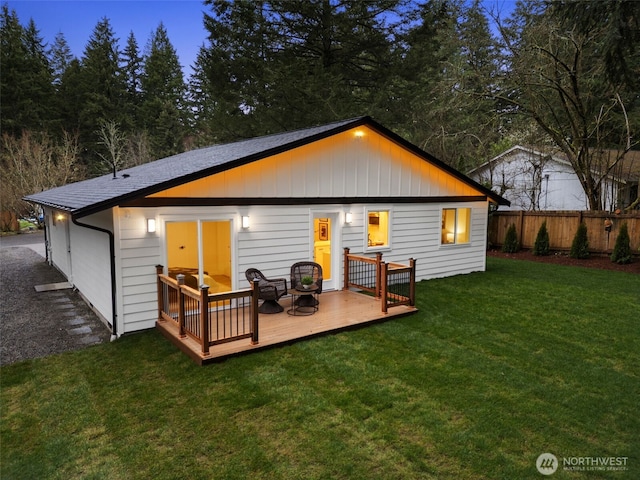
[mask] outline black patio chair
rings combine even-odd
[[[314,283],[317,287],[316,294],[322,293],[322,283],[323,279],[322,266],[314,262],[308,261],[294,263],[291,268],[291,272],[290,276],[292,289],[303,290],[303,287],[301,282],[302,278],[308,276],[312,278]],[[316,305],[318,302],[316,299],[315,301]]]
[[[287,281],[285,278],[267,279],[258,269],[252,268],[248,268],[245,273],[246,277],[250,284],[253,284],[255,278],[258,280],[258,297],[263,301],[258,310],[261,313],[270,314],[282,312],[285,309],[277,302],[280,298],[288,293],[287,288]]]

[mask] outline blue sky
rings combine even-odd
[[[152,33],[162,21],[167,30],[169,38],[177,53],[186,78],[191,74],[191,66],[195,61],[199,47],[206,41],[207,35],[203,25],[203,14],[205,7],[201,0],[11,0],[0,0],[8,4],[10,10],[15,10],[21,23],[25,26],[32,17],[45,42],[51,44],[59,31],[63,33],[74,55],[80,58],[96,24],[105,16],[109,20],[122,50],[125,46],[129,33],[133,31],[142,52]],[[512,10],[515,0],[484,0],[485,6],[489,7],[494,6],[505,12]]]

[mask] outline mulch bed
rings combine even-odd
[[[491,249],[486,252],[488,256],[495,257],[519,260],[523,260],[560,265],[575,266],[609,270],[640,274],[640,257],[634,257],[632,263],[622,265],[612,262],[608,255],[602,255],[592,254],[588,259],[577,259],[571,258],[567,252],[553,252],[547,256],[535,256],[531,251],[525,250],[515,253],[504,253],[497,249]]]

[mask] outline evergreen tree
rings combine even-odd
[[[161,158],[183,151],[183,142],[187,129],[188,123],[185,105],[186,87],[176,51],[170,42],[165,27],[161,23],[150,39],[144,61],[144,72],[141,79],[142,97],[141,112],[144,125],[148,133],[152,151],[152,155],[156,158]]]
[[[19,136],[24,130],[28,130],[44,132],[49,130],[51,126],[53,89],[51,69],[45,50],[45,45],[32,19],[26,28],[22,27],[14,10],[10,11],[7,5],[3,3],[0,16],[0,69],[2,73],[0,77],[0,127],[3,133]]]
[[[74,57],[73,56],[70,48],[62,32],[58,32],[55,37],[54,42],[49,52],[50,63],[53,74],[53,81],[54,85],[58,85],[62,82],[62,78]]]
[[[211,91],[207,73],[208,69],[208,53],[205,47],[201,46],[198,52],[194,65],[192,66],[193,72],[189,79],[188,86],[188,104],[189,108],[192,113],[192,123],[190,127],[193,131],[195,135],[195,144],[199,146],[209,145],[218,142],[212,131],[213,120],[215,115],[216,103],[214,96]]]
[[[211,127],[221,139],[248,137],[370,113],[383,121],[391,104],[390,98],[391,54],[390,30],[385,23],[384,14],[392,11],[398,4],[398,0],[373,0],[365,2],[358,0],[316,0],[296,2],[274,0],[258,2],[249,1],[207,0],[213,14],[205,16],[205,25],[210,35],[206,73],[216,103]]]
[[[625,222],[621,225],[611,257],[612,262],[620,264],[626,264],[631,262],[632,258],[632,253],[630,243],[630,238],[629,236],[627,222]]]
[[[517,232],[515,224],[511,224],[507,230],[502,248],[502,252],[507,253],[515,253],[519,251],[519,244],[517,236]]]
[[[587,227],[584,222],[579,225],[573,240],[570,252],[570,257],[578,259],[585,259],[589,257],[588,244]]]
[[[103,18],[97,24],[88,42],[81,60],[80,81],[79,85],[82,95],[81,103],[78,117],[80,126],[81,142],[89,153],[85,160],[93,173],[102,172],[100,165],[98,134],[101,124],[108,122],[122,123],[123,113],[123,103],[125,96],[125,85],[119,62],[120,57],[118,41],[107,18]]]
[[[549,234],[546,225],[546,221],[544,221],[541,226],[538,232],[534,243],[533,254],[537,256],[544,256],[549,255],[550,251],[550,245]]]
[[[140,54],[136,38],[133,32],[130,32],[123,54],[123,59],[122,73],[124,78],[126,95],[125,93],[123,126],[124,132],[135,132],[141,120],[140,115],[140,109],[142,98],[142,89],[143,59]]]
[[[446,2],[428,2],[423,4],[419,21],[407,34],[408,51],[402,63],[405,79],[406,97],[412,99],[407,110],[412,115],[413,125],[410,136],[414,142],[455,168],[465,171],[477,164],[479,159],[487,157],[492,144],[499,141],[499,116],[495,101],[484,93],[494,81],[498,66],[495,42],[491,34],[488,21],[477,0],[468,5],[461,1]]]

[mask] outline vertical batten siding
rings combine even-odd
[[[355,139],[352,131],[341,134],[208,177],[166,190],[152,196],[161,197],[198,197],[291,198],[327,196],[369,197],[376,196],[461,196],[476,195],[480,193],[446,172],[370,130],[362,139]]]
[[[71,262],[73,270],[73,284],[91,305],[106,321],[111,322],[113,317],[112,302],[110,250],[110,238],[108,234],[71,223],[70,227],[71,247]],[[81,218],[81,222],[111,231],[113,227],[108,212],[102,212],[97,214]]]

